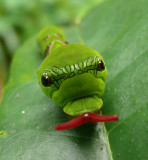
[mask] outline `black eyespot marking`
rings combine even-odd
[[[100,71],[104,71],[105,69],[105,65],[102,60],[98,59],[98,70]]]
[[[43,85],[43,86],[48,87],[51,85],[51,80],[49,76],[48,77],[47,73],[43,72],[45,73],[42,74],[41,81]]]

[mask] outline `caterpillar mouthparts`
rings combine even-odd
[[[55,129],[57,130],[61,130],[70,129],[77,127],[85,123],[92,122],[107,122],[114,121],[118,121],[119,117],[118,119],[118,115],[102,115],[90,112],[86,112],[88,113],[84,113],[71,120],[67,122],[56,125]]]

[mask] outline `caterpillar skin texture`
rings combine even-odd
[[[102,57],[99,53],[92,49],[80,44],[68,44],[65,38],[63,33],[60,29],[53,27],[47,27],[40,32],[38,36],[38,42],[42,49],[42,53],[46,56],[44,60],[40,66],[38,72],[38,80],[41,87],[44,93],[48,96],[52,98],[55,103],[59,106],[63,107],[63,111],[68,115],[72,117],[77,117],[72,120],[73,125],[66,127],[57,126],[56,128],[57,130],[73,128],[89,121],[96,122],[90,118],[95,113],[99,111],[103,105],[103,102],[101,98],[104,93],[106,76],[107,76],[107,69],[104,61]],[[110,117],[106,117],[106,121],[117,120],[118,118],[116,115],[114,118]],[[80,123],[83,118],[83,123]],[[86,122],[84,119],[87,119]],[[77,118],[80,116],[81,118]]]

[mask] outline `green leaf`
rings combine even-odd
[[[67,160],[84,159],[88,160],[93,159],[104,160],[108,159],[133,160],[148,160],[147,148],[148,144],[147,138],[148,132],[148,110],[147,106],[148,102],[148,76],[147,72],[148,68],[148,47],[147,43],[148,35],[148,16],[147,12],[148,0],[110,0],[100,5],[87,16],[77,28],[70,28],[65,30],[68,42],[82,43],[99,51],[104,57],[108,70],[108,76],[105,93],[103,97],[104,105],[102,110],[103,114],[118,114],[120,119],[119,122],[112,122],[104,124],[100,123],[96,124],[87,124],[74,129],[62,131],[54,131],[54,125],[68,120],[60,107],[56,106],[54,102],[43,94],[37,82],[37,70],[43,59],[41,56],[40,51],[36,42],[36,37],[29,40],[26,44],[21,47],[15,55],[11,68],[9,81],[5,89],[3,98],[0,109],[0,159],[9,159],[13,160],[20,159],[42,159]]]

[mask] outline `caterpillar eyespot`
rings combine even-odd
[[[99,59],[98,64],[98,68],[100,71],[104,71],[105,70],[105,66],[102,60]]]
[[[45,58],[39,68],[38,77],[39,83],[43,91],[47,96],[52,97],[53,101],[58,105],[62,107],[64,112],[68,115],[73,118],[72,120],[62,124],[56,125],[56,130],[70,129],[89,122],[97,122],[118,121],[118,115],[102,115],[98,114],[103,105],[102,97],[104,93],[106,76],[107,76],[107,69],[104,62],[102,57],[99,53],[92,49],[83,45],[79,44],[68,44],[64,36],[63,32],[59,29],[55,27],[47,27],[40,32],[38,36],[38,42],[42,49]]]
[[[44,72],[41,78],[42,85],[45,87],[49,87],[51,85],[51,81],[50,78],[47,73]]]

